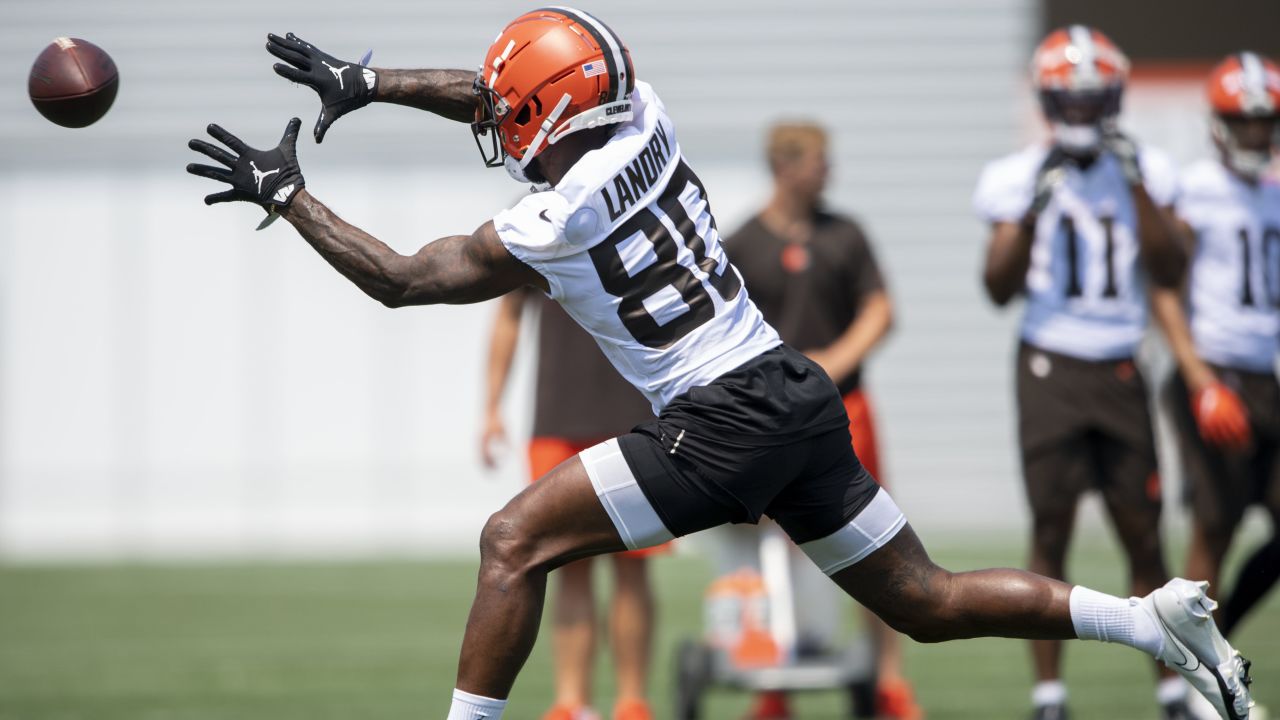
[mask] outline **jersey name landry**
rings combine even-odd
[[[600,192],[611,223],[616,221],[624,215],[629,206],[635,205],[661,177],[671,157],[671,146],[666,132],[660,122],[655,128],[652,136],[645,147],[625,169],[614,176],[611,183],[613,190],[611,195],[608,184],[601,188]]]
[[[633,99],[635,119],[619,126],[603,147],[587,152],[550,191],[531,194],[493,219],[499,237],[511,253],[540,273],[548,282],[550,296],[561,304],[570,317],[590,333],[615,368],[649,399],[656,412],[688,388],[704,385],[780,343],[775,331],[763,319],[722,247],[706,189],[684,159],[676,129],[649,84],[637,81]]]

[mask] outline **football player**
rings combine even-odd
[[[786,344],[801,350],[836,382],[848,414],[854,450],[871,477],[882,483],[872,406],[862,387],[862,362],[889,332],[892,324],[892,303],[867,237],[855,221],[823,209],[823,196],[829,173],[826,131],[816,124],[780,122],[769,131],[766,156],[775,183],[771,200],[761,211],[725,240],[725,245],[760,311]],[[869,625],[877,652],[876,717],[898,720],[918,720],[924,716],[902,671],[900,637],[868,612]],[[758,700],[752,716],[761,720],[790,716],[784,693],[764,693]],[[732,541],[751,541],[749,534],[737,533]]]
[[[528,449],[530,477],[536,481],[573,456],[652,417],[645,399],[611,367],[591,338],[552,299],[536,296],[526,287],[501,298],[490,341],[484,428],[481,440],[482,458],[487,466],[496,466],[496,452],[507,437],[500,404],[518,341],[524,307],[535,305],[539,317],[533,427]],[[610,616],[610,643],[616,676],[617,697],[613,720],[652,720],[646,697],[654,612],[646,559],[667,549],[664,545],[613,554],[614,586]],[[555,703],[542,720],[599,720],[591,705],[596,618],[592,581],[592,561],[588,558],[560,567],[553,613],[553,635],[555,674]]]
[[[991,228],[983,279],[991,301],[1002,307],[1019,294],[1025,296],[1016,378],[1022,470],[1034,524],[1029,570],[1055,578],[1065,578],[1065,560],[1080,495],[1089,490],[1099,490],[1127,557],[1133,595],[1144,595],[1167,581],[1159,533],[1161,499],[1153,432],[1145,383],[1132,358],[1147,325],[1148,281],[1172,286],[1186,261],[1167,208],[1173,201],[1176,181],[1172,164],[1164,155],[1122,136],[1115,125],[1129,65],[1125,56],[1105,35],[1093,28],[1077,25],[1051,32],[1035,50],[1030,71],[1052,138],[986,165],[973,197],[976,210]],[[1035,719],[1056,720],[1067,717],[1067,691],[1060,679],[1061,643],[1046,639],[1032,642],[1037,683],[1032,692]],[[1166,718],[1185,717],[1184,686],[1167,673],[1156,690]]]
[[[1280,138],[1280,65],[1247,51],[1225,58],[1213,71],[1209,80],[1210,126],[1218,158],[1194,163],[1182,173],[1176,210],[1195,244],[1187,291],[1190,320],[1189,331],[1181,297],[1173,292],[1162,294],[1155,309],[1166,325],[1179,370],[1169,381],[1166,391],[1179,441],[1194,522],[1187,568],[1188,576],[1217,584],[1222,561],[1248,505],[1261,504],[1272,517],[1273,535],[1246,564],[1219,614],[1222,631],[1227,635],[1280,577],[1280,446],[1280,388],[1274,371],[1280,337],[1280,186],[1265,176]]]
[[[478,72],[458,70],[399,71],[349,66],[360,82],[339,85],[325,66],[345,65],[294,36],[269,38],[279,74],[315,87],[323,104],[316,137],[340,114],[375,100],[411,105],[470,125],[487,164],[547,187],[465,235],[446,236],[405,257],[339,217],[305,189],[295,150],[300,121],[294,117],[277,147],[258,151],[215,124],[208,130],[225,148],[197,139],[188,144],[224,167],[194,164],[187,171],[231,186],[205,202],[248,201],[281,215],[328,262],[370,296],[390,307],[482,301],[531,285],[552,297],[594,338],[615,367],[651,401],[658,419],[578,454],[520,493],[488,520],[482,531],[478,586],[465,632],[449,720],[497,720],[535,640],[549,571],[579,558],[654,545],[726,522],[754,522],[767,513],[844,590],[900,631],[924,642],[990,635],[1048,639],[1084,638],[1123,643],[1174,664],[1230,720],[1240,720],[1251,704],[1246,663],[1216,630],[1202,587],[1179,578],[1141,598],[1120,598],[1009,568],[952,574],[934,564],[888,493],[878,488],[853,452],[841,395],[820,366],[783,344],[750,300],[721,246],[705,188],[684,157],[673,123],[652,87],[637,80],[629,53],[616,34],[596,17],[571,8],[543,8],[522,15],[498,33]]]

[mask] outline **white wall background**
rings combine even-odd
[[[195,156],[184,144],[214,120],[256,145],[274,142],[291,114],[314,121],[314,95],[273,76],[264,33],[293,31],[342,58],[375,48],[374,65],[472,67],[500,25],[527,7],[524,3],[370,0],[361,4],[227,1],[219,3],[71,0],[0,2],[0,65],[24,68],[54,35],[84,36],[112,52],[123,77],[113,112],[92,128],[71,132],[47,124],[29,107],[19,74],[0,75],[0,554],[11,557],[264,553],[269,554],[453,551],[473,547],[484,517],[523,485],[519,453],[494,477],[481,472],[475,454],[490,307],[384,310],[332,271],[283,223],[254,234],[260,212],[248,206],[205,208],[200,199],[213,185],[181,171]],[[766,123],[781,117],[815,117],[833,130],[836,168],[831,203],[861,216],[874,237],[899,307],[897,332],[870,369],[889,469],[901,502],[922,530],[1020,528],[1025,521],[1013,442],[1011,360],[1016,312],[996,314],[983,299],[978,280],[984,230],[969,214],[969,195],[982,163],[1026,141],[1031,107],[1021,81],[1036,22],[1032,0],[815,0],[787,3],[609,1],[589,5],[630,43],[639,76],[655,84],[676,119],[686,153],[708,186],[723,229],[735,227],[768,192],[759,147]],[[468,130],[405,108],[375,106],[339,121],[319,148],[305,138],[299,149],[309,189],[345,216],[405,252],[442,234],[470,230],[520,192],[501,172],[480,168]],[[528,415],[527,367],[522,365],[509,408],[519,431]]]

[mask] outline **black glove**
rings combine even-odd
[[[231,169],[199,164],[189,164],[186,169],[189,173],[230,184],[231,189],[205,196],[206,204],[234,201],[246,201],[258,204],[272,214],[277,207],[287,207],[295,195],[305,184],[296,159],[296,143],[301,121],[296,117],[290,120],[278,146],[270,150],[258,150],[250,147],[216,124],[210,124],[207,129],[210,135],[231,149],[234,155],[216,146],[199,139],[189,140],[188,147],[204,154]]]
[[[1042,212],[1051,200],[1055,189],[1062,180],[1066,171],[1064,166],[1070,162],[1070,156],[1055,144],[1050,151],[1041,165],[1036,174],[1033,199],[1026,216],[1032,220]]]
[[[341,61],[303,41],[289,32],[284,38],[269,33],[266,49],[273,55],[285,61],[288,65],[278,63],[273,66],[275,72],[286,79],[309,86],[317,92],[322,103],[322,108],[313,131],[316,142],[321,143],[329,126],[341,116],[365,106],[373,100],[377,79],[376,73],[364,65]]]
[[[1125,177],[1131,186],[1142,184],[1143,180],[1137,145],[1132,139],[1120,132],[1117,128],[1111,127],[1104,132],[1103,143],[1104,149],[1114,155],[1119,162]]]

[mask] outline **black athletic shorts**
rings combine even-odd
[[[623,456],[646,498],[672,535],[681,536],[726,523],[756,523],[764,514],[777,521],[797,544],[825,537],[842,528],[870,502],[879,488],[852,451],[847,414],[836,386],[817,364],[785,345],[768,351],[705,386],[694,387],[671,401],[653,422],[643,424],[618,439]]]

